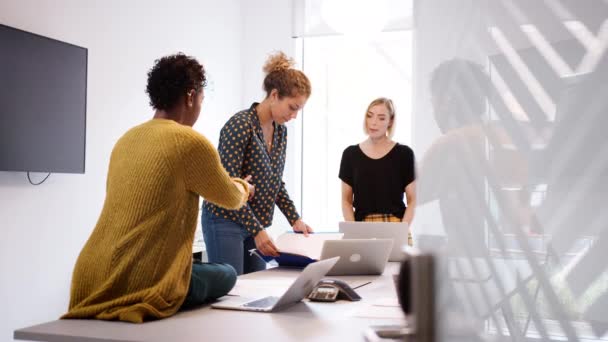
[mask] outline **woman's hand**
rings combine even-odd
[[[250,200],[254,197],[255,191],[255,187],[254,185],[250,183],[252,179],[252,177],[250,174],[243,179],[246,183],[247,182],[249,193],[248,200]]]
[[[309,233],[313,233],[314,232],[313,229],[300,219],[299,219],[294,223],[293,227],[292,227],[294,232],[300,232],[304,234],[304,236],[308,236]]]
[[[254,240],[256,247],[263,255],[276,257],[279,255],[278,250],[274,243],[268,234],[265,230],[261,230],[254,238]]]

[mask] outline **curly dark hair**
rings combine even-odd
[[[148,73],[146,92],[149,96],[150,100],[150,105],[157,110],[170,110],[177,104],[180,98],[193,88],[197,92],[206,86],[206,77],[204,67],[194,58],[178,52],[177,54],[166,56],[156,60],[154,65]]]

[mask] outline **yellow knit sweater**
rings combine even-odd
[[[107,180],[106,198],[99,220],[79,256],[73,272],[69,310],[62,318],[88,318],[141,322],[146,319],[167,317],[178,311],[187,294],[191,275],[192,247],[199,206],[199,195],[210,201],[229,209],[238,209],[246,202],[248,193],[244,182],[239,179],[231,179],[221,164],[217,151],[209,141],[189,127],[181,125],[171,120],[154,119],[129,130],[117,143],[111,156]]]

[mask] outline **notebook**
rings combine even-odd
[[[350,222],[339,222],[339,229],[341,233],[344,233],[344,239],[367,239],[372,238],[393,239],[394,241],[392,249],[389,257],[389,261],[401,261],[403,256],[402,247],[407,245],[409,230],[408,224],[404,222],[397,223],[391,222]]]
[[[378,275],[382,274],[387,263],[390,251],[393,243],[393,239],[351,239],[347,240],[337,240],[325,241],[322,252],[321,259],[327,259],[335,257],[341,258],[332,269],[328,272],[328,275]]]
[[[258,256],[267,262],[275,261],[279,266],[288,267],[297,267],[301,268],[320,259],[323,242],[330,240],[338,240],[342,238],[343,233],[317,233],[309,234],[307,237],[300,233],[286,232],[277,237],[275,244],[279,251],[279,257],[266,256],[262,254],[256,249],[249,250],[249,252]]]

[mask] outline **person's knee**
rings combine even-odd
[[[221,263],[217,266],[221,267],[222,277],[222,284],[227,294],[234,286],[235,286],[237,278],[237,272],[234,267],[229,264],[225,263]]]

